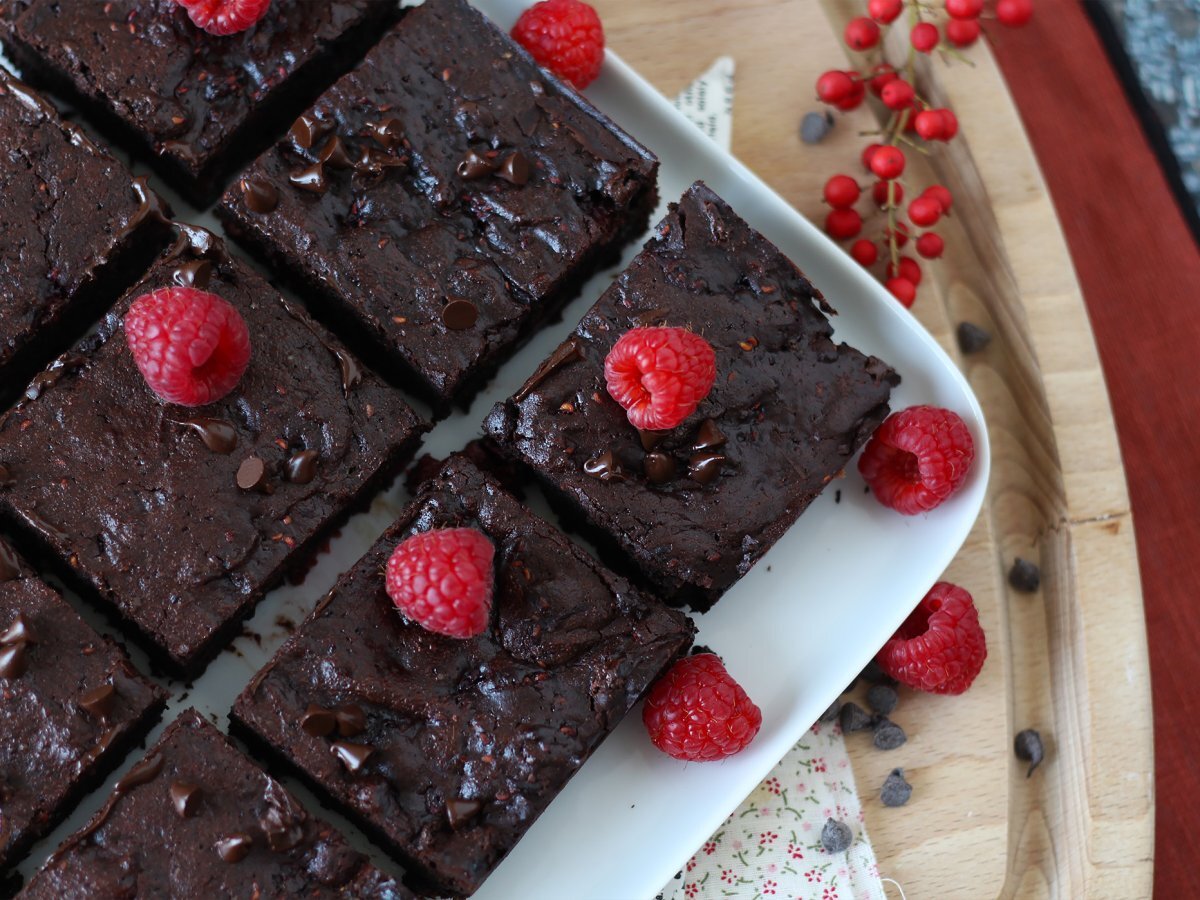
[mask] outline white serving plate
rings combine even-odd
[[[852,680],[942,573],[967,536],[982,505],[991,460],[983,416],[966,380],[920,324],[840,249],[738,161],[718,148],[610,50],[601,77],[585,92],[592,102],[659,156],[662,205],[652,222],[696,179],[702,179],[795,261],[836,307],[835,337],[889,361],[904,378],[892,397],[894,409],[925,402],[953,409],[965,419],[976,443],[976,463],[960,493],[931,514],[910,518],[893,513],[868,496],[853,464],[844,480],[834,482],[755,568],[708,613],[697,617],[699,642],[713,647],[763,711],[764,727],[747,751],[719,763],[685,764],[668,758],[650,746],[637,709],[617,728],[477,893],[478,900],[649,900],[660,890]],[[344,569],[349,568],[390,523],[408,496],[397,484],[346,525],[300,586],[283,586],[266,597],[241,637],[192,686],[168,681],[173,698],[152,742],[179,711],[194,705],[223,726],[235,695],[289,634],[281,620],[300,621]],[[479,434],[479,424],[493,403],[512,394],[611,282],[611,271],[592,280],[558,323],[545,329],[508,363],[467,412],[446,419],[427,437],[423,451],[445,456]],[[141,756],[135,752],[68,820],[37,846],[20,871],[28,877],[67,835],[80,828],[101,804],[118,777]],[[509,29],[528,0],[472,0],[501,27]],[[171,199],[179,217],[217,229],[211,214],[193,210],[152,178],[154,185]],[[321,810],[382,866],[396,868],[340,817]],[[77,601],[75,605],[102,631],[113,632],[103,619]],[[147,672],[145,655],[130,647],[135,662]],[[312,794],[285,779],[313,807]],[[638,252],[633,245],[624,254],[623,266]]]

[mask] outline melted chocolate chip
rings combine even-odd
[[[366,147],[362,152],[355,166],[356,171],[373,175],[381,175],[385,169],[401,167],[407,165],[407,159],[402,156],[394,156]]]
[[[363,370],[357,360],[347,350],[336,348],[332,350],[340,365],[343,389],[347,393],[363,381]]]
[[[335,715],[332,711],[314,704],[309,704],[301,719],[301,727],[305,732],[314,737],[322,737],[327,736],[333,732],[337,723]]]
[[[180,781],[173,781],[169,788],[170,799],[175,810],[180,817],[187,818],[194,814],[198,805],[200,794],[200,789],[196,784]]]
[[[654,451],[662,442],[669,435],[669,431],[658,431],[638,429],[639,440],[644,450],[648,452]]]
[[[21,567],[15,552],[4,542],[0,540],[0,582],[14,580],[21,576]],[[23,624],[23,620],[18,612],[14,625],[18,622]],[[7,630],[4,636],[0,636],[0,644],[7,643],[4,637],[8,634]]]
[[[482,808],[482,802],[475,800],[454,798],[447,801],[446,805],[447,817],[452,828],[456,830],[479,813]]]
[[[520,403],[543,381],[559,369],[573,361],[583,359],[577,340],[572,336],[558,346],[552,354],[538,366],[534,372],[514,395],[514,401]]]
[[[289,176],[290,183],[297,188],[311,193],[322,194],[328,189],[328,183],[325,175],[323,163],[317,162],[292,172]]]
[[[604,482],[625,480],[625,475],[611,450],[603,452],[584,463],[584,469],[585,473]]]
[[[226,455],[232,452],[237,446],[237,433],[233,426],[222,420],[203,417],[197,417],[187,420],[182,424],[195,432],[210,451]]]
[[[456,331],[468,329],[474,325],[478,317],[478,311],[474,303],[466,299],[458,298],[452,300],[442,308],[442,319],[444,324],[449,330]]]
[[[103,684],[83,694],[78,701],[80,707],[93,717],[97,719],[107,719],[115,708],[116,694],[115,687],[111,684]]]
[[[277,206],[279,197],[277,188],[270,183],[259,179],[243,178],[240,183],[245,206],[252,212],[260,214],[266,214],[272,212]]]
[[[332,129],[332,125],[312,116],[305,114],[296,119],[287,135],[298,148],[306,150],[311,149],[320,137]]]
[[[393,149],[403,141],[403,123],[395,117],[390,117],[378,122],[368,123],[368,127],[373,138],[386,149]]]
[[[23,674],[27,668],[26,642],[19,642],[11,644],[0,649],[0,678],[9,679],[16,678]]]
[[[5,646],[11,644],[32,642],[32,634],[27,622],[22,614],[18,612],[9,626],[0,636],[0,646]]]
[[[370,746],[343,741],[335,741],[332,746],[333,751],[350,773],[358,772],[365,764],[374,752],[374,748]]]
[[[270,849],[275,852],[283,852],[298,846],[304,839],[304,823],[307,817],[303,809],[283,793],[283,789],[274,781],[270,781],[266,790],[267,809],[258,823]]]
[[[235,863],[244,859],[249,853],[253,843],[250,835],[245,833],[236,833],[217,841],[216,848],[218,854],[222,860],[228,863]]]
[[[164,764],[164,757],[157,755],[143,760],[136,765],[122,778],[118,781],[114,788],[114,792],[118,794],[126,793],[135,787],[150,783],[160,774]]]
[[[726,444],[727,438],[719,429],[713,419],[704,419],[700,425],[692,446],[693,451],[697,452],[715,449]]]
[[[367,721],[365,711],[358,704],[346,704],[337,707],[334,711],[336,719],[338,733],[344,737],[353,737],[366,730]]]
[[[476,180],[490,174],[497,169],[495,162],[477,153],[473,150],[469,150],[458,164],[457,169],[459,176],[465,180]]]
[[[286,474],[289,481],[299,484],[306,484],[311,482],[315,476],[319,457],[318,451],[311,449],[307,449],[294,454],[286,463]]]
[[[344,144],[339,136],[335,135],[325,143],[318,155],[319,161],[332,168],[341,169],[348,169],[353,167],[354,163],[347,151]]]
[[[236,482],[238,487],[244,491],[261,490],[266,486],[267,479],[266,474],[266,466],[263,460],[254,456],[245,459],[240,465],[236,474]]]
[[[210,283],[214,268],[210,261],[203,259],[199,259],[186,262],[178,266],[172,273],[172,280],[176,285],[204,289]]]
[[[506,157],[495,172],[499,177],[516,186],[523,186],[528,182],[532,174],[533,168],[527,157],[519,152],[513,152]]]
[[[71,373],[85,364],[86,360],[83,356],[73,353],[65,353],[59,357],[48,367],[33,378],[26,389],[25,394],[26,399],[31,401],[37,400],[46,389],[53,386],[67,374]]]
[[[691,478],[701,484],[707,485],[716,478],[725,461],[725,456],[718,453],[707,452],[694,454],[689,461],[689,474]]]
[[[676,464],[673,458],[667,454],[652,451],[645,456],[643,463],[644,472],[648,481],[653,484],[660,484],[668,482],[674,478],[676,471]]]

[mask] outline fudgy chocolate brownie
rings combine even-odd
[[[83,793],[95,786],[149,728],[165,704],[165,693],[136,673],[117,644],[93,631],[57,592],[33,575],[4,540],[0,538],[0,872],[20,858],[34,841],[52,829]]]
[[[442,890],[468,894],[475,890],[660,673],[689,648],[694,631],[689,621],[603,568],[464,459],[455,456],[351,571],[347,573],[237,700],[231,719],[241,731],[299,769],[322,793]],[[475,527],[495,544],[495,593],[489,630],[468,641],[442,637],[405,620],[386,595],[383,570],[396,544],[412,534],[445,527]]]
[[[134,179],[124,167],[73,124],[63,121],[52,106],[0,68],[0,377],[0,404],[14,397],[20,385],[80,333],[100,312],[99,304],[110,301],[141,272],[165,242],[164,208],[142,178]]]
[[[214,36],[195,26],[175,0],[0,0],[0,35],[26,78],[75,102],[122,141],[145,150],[167,180],[199,207],[212,202],[228,175],[260,152],[317,94],[353,65],[399,12],[397,3],[386,0],[273,0],[265,16],[250,29],[230,36]]]
[[[25,898],[246,897],[376,898],[380,900],[402,900],[414,896],[392,877],[375,868],[327,823],[315,818],[280,784],[238,752],[221,733],[194,710],[187,710],[165,730],[157,745],[118,782],[105,805],[84,828],[67,839],[19,895]]]
[[[97,331],[33,379],[23,400],[0,419],[0,462],[7,474],[0,486],[0,513],[59,563],[64,577],[138,630],[175,670],[194,674],[260,598],[363,497],[393,475],[415,447],[424,427],[403,400],[301,310],[291,306],[246,266],[228,256],[220,240],[202,229],[178,224],[179,239],[108,314]],[[120,322],[135,296],[171,284],[190,284],[217,294],[235,306],[247,323],[253,352],[248,368],[234,392],[207,407],[187,408],[164,403],[146,385],[129,352]]]
[[[571,517],[591,524],[593,533],[610,548],[617,548],[667,599],[706,609],[772,546],[886,417],[891,389],[900,379],[886,363],[833,340],[827,301],[797,267],[705,185],[696,182],[670,211],[640,254],[587,313],[574,332],[512,398],[494,408],[484,427],[500,446],[530,465]],[[669,432],[639,433],[606,391],[603,361],[619,337],[633,327],[651,325],[685,326],[706,338],[716,351],[717,380],[709,395],[683,424]]]
[[[556,311],[600,265],[613,260],[624,242],[643,232],[656,198],[657,159],[568,87],[536,66],[526,52],[463,0],[430,0],[407,14],[362,61],[296,121],[287,138],[268,151],[228,190],[218,211],[231,234],[271,258],[279,272],[295,280],[311,302],[378,362],[418,385],[441,407],[466,398],[538,322]]]

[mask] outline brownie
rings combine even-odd
[[[141,178],[134,179],[123,166],[74,124],[63,121],[53,107],[0,68],[0,297],[0,404],[12,399],[19,385],[70,343],[100,312],[99,304],[110,301],[141,272],[166,241],[163,217],[167,211]]]
[[[67,839],[18,896],[25,898],[100,897],[244,897],[377,898],[381,900],[402,900],[414,896],[394,879],[374,867],[328,824],[311,816],[281,784],[241,754],[215,727],[190,708],[167,728],[155,746],[116,785],[106,803],[84,828]]]
[[[431,0],[407,13],[363,60],[296,121],[286,138],[259,158],[227,192],[218,211],[230,233],[264,255],[321,311],[384,371],[394,370],[406,388],[416,383],[439,409],[467,398],[538,323],[558,310],[600,266],[616,259],[622,244],[643,232],[656,199],[657,159],[560,81],[537,67],[527,53],[464,0]]]
[[[782,252],[735,214],[713,191],[698,181],[674,204],[642,251],[594,305],[570,336],[512,398],[494,407],[484,426],[500,447],[530,466],[571,521],[586,525],[607,549],[614,550],[671,602],[706,609],[768,550],[845,465],[887,415],[890,390],[900,379],[886,363],[833,340],[827,300]],[[717,383],[696,411],[672,431],[640,434],[605,389],[604,359],[619,337],[631,328],[651,325],[686,327],[705,337],[716,351]]]
[[[166,702],[165,693],[136,672],[119,646],[91,629],[56,591],[36,577],[4,540],[0,539],[0,830],[0,872],[20,858],[34,842],[54,828],[85,792],[93,788],[154,723]]]
[[[273,0],[265,16],[250,29],[230,36],[214,36],[193,25],[184,9],[173,0],[0,0],[0,35],[26,79],[48,87],[78,105],[119,140],[144,151],[163,177],[198,207],[214,201],[229,175],[262,151],[315,96],[355,63],[398,13],[398,4],[384,0]]]
[[[238,730],[295,767],[326,797],[441,891],[468,894],[476,889],[660,673],[689,648],[694,631],[687,617],[667,608],[602,567],[463,458],[455,457],[428,483],[399,519],[340,581],[237,700],[231,718]],[[383,569],[396,544],[409,535],[443,527],[471,527],[481,530],[495,545],[495,593],[489,630],[473,639],[459,640],[430,633],[400,616],[385,592]]]
[[[306,314],[283,299],[249,268],[227,255],[220,240],[203,229],[178,224],[179,238],[102,321],[99,329],[35,378],[22,401],[0,419],[0,513],[59,565],[65,577],[147,639],[151,650],[176,671],[193,675],[270,587],[300,564],[310,549],[363,498],[396,473],[415,447],[425,427],[403,400]],[[134,297],[170,284],[189,284],[214,292],[235,306],[247,323],[252,347],[250,364],[236,389],[218,402],[194,409],[165,403],[150,390],[132,360],[120,323]]]

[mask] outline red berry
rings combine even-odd
[[[847,111],[858,107],[862,102],[865,97],[866,91],[864,82],[860,80],[854,80],[850,93],[834,105],[842,111]]]
[[[974,459],[974,443],[962,418],[952,411],[931,406],[914,406],[889,416],[873,435],[858,462],[858,467],[879,502],[908,516],[934,509],[960,488]]]
[[[872,70],[872,74],[868,81],[869,90],[876,96],[880,96],[883,88],[889,83],[900,78],[893,66],[886,63],[881,63],[874,66]]]
[[[449,528],[415,534],[405,539],[395,548],[386,566],[385,582],[386,592],[398,609],[426,630],[458,639],[473,637],[487,630],[492,602],[495,578],[493,568],[494,546],[486,536],[474,528]]]
[[[935,259],[940,257],[944,250],[944,241],[939,234],[928,232],[917,238],[915,246],[919,255],[928,259]]]
[[[951,19],[946,23],[945,30],[948,41],[956,47],[966,47],[976,43],[981,33],[981,27],[978,21],[974,19]]]
[[[869,0],[867,7],[868,14],[877,21],[884,24],[890,24],[899,16],[903,9],[903,0]]]
[[[870,266],[876,262],[878,258],[879,252],[877,245],[873,242],[865,238],[857,240],[851,247],[850,252],[851,256],[861,265],[865,267]]]
[[[876,204],[882,208],[887,208],[889,204],[889,184],[891,187],[891,205],[897,206],[902,202],[904,194],[903,186],[899,182],[893,181],[876,181],[872,188],[872,196]]]
[[[928,109],[916,114],[914,121],[915,129],[922,139],[929,141],[942,139],[944,128],[944,120],[939,110]]]
[[[716,361],[713,347],[702,337],[679,327],[633,328],[620,337],[605,359],[605,375],[608,393],[626,410],[628,419],[634,427],[646,430],[667,430],[681,424],[710,392],[716,377]]]
[[[856,236],[862,229],[862,219],[859,213],[852,209],[832,209],[826,217],[825,230],[830,236],[838,240],[845,240]]]
[[[824,198],[831,207],[838,208],[849,208],[857,201],[860,195],[860,188],[854,179],[847,175],[841,174],[831,177],[826,183],[824,189]]]
[[[871,162],[876,151],[885,145],[874,143],[865,147],[861,154],[861,161],[863,166],[867,171],[871,171]]]
[[[906,278],[900,277],[893,277],[885,280],[885,288],[896,297],[899,302],[906,308],[910,308],[915,300],[916,294],[916,286],[913,282]]]
[[[898,265],[888,264],[886,274],[888,278],[900,277],[909,280],[915,287],[919,285],[922,279],[922,271],[918,262],[913,258],[906,256],[901,256]]]
[[[816,90],[818,98],[822,101],[829,104],[836,104],[852,94],[854,87],[854,80],[845,71],[829,70],[820,75],[816,83]]]
[[[699,653],[679,660],[652,686],[643,709],[643,722],[655,747],[674,758],[687,761],[708,761],[726,758],[745,749],[761,729],[762,712],[729,673],[720,659],[713,653]]]
[[[876,656],[880,666],[888,676],[914,689],[941,694],[960,694],[968,689],[980,672],[987,657],[986,641],[972,597],[965,589],[947,582],[937,582]]]
[[[897,247],[904,247],[909,239],[909,230],[906,224],[902,222],[897,222],[894,229],[890,228],[886,228],[884,232],[886,239],[891,240],[894,235]]]
[[[910,35],[911,45],[919,52],[928,53],[937,47],[940,41],[940,33],[936,25],[925,21],[914,26]]]
[[[880,147],[873,155],[870,161],[871,170],[878,177],[885,180],[897,179],[903,172],[905,167],[905,157],[902,151],[894,146],[886,145]]]
[[[945,0],[945,8],[948,15],[953,19],[966,20],[978,18],[983,10],[983,0]]]
[[[537,63],[580,89],[586,88],[598,75],[604,59],[605,37],[600,19],[593,7],[579,0],[542,0],[523,12],[512,29],[512,37],[528,51]]]
[[[870,18],[861,16],[850,20],[844,31],[844,40],[852,50],[861,51],[870,49],[878,44],[880,37],[880,29],[878,24]]]
[[[996,17],[1002,24],[1012,27],[1019,27],[1025,25],[1031,18],[1033,14],[1033,5],[1032,0],[998,0],[995,10]]]
[[[136,365],[150,388],[165,401],[186,406],[202,406],[219,400],[235,388],[247,368],[251,353],[250,337],[245,322],[235,307],[214,294],[186,287],[162,288],[136,298],[123,320],[126,340]]]
[[[957,135],[959,126],[957,118],[951,110],[947,109],[941,109],[937,111],[940,115],[942,120],[942,141],[949,141]]]
[[[246,30],[259,21],[265,15],[271,0],[174,0],[177,4],[184,8],[194,25],[214,35],[223,36]]]
[[[912,104],[915,96],[915,91],[911,84],[901,78],[896,78],[883,86],[880,96],[885,106],[896,111],[903,110]]]
[[[911,202],[908,208],[909,219],[916,225],[922,227],[929,227],[936,224],[941,215],[941,208],[934,198],[926,196],[921,196]]]
[[[930,197],[937,201],[942,210],[943,214],[948,214],[952,205],[952,194],[948,189],[940,185],[931,185],[922,192],[922,196]]]

